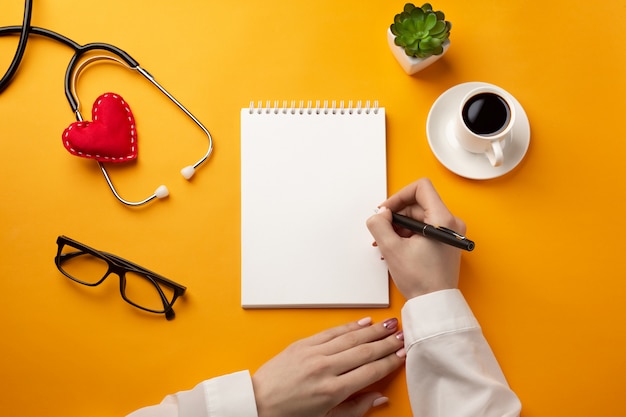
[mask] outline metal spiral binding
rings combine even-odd
[[[335,99],[329,104],[329,100],[324,100],[323,103],[319,100],[315,101],[315,106],[312,100],[307,101],[305,106],[304,100],[300,100],[297,105],[295,99],[290,102],[284,100],[281,105],[277,99],[273,102],[267,100],[264,106],[262,101],[258,101],[256,107],[254,101],[250,101],[249,114],[283,114],[314,115],[357,114],[368,114],[372,113],[377,114],[379,109],[378,101],[373,101],[373,105],[368,99],[364,106],[362,101],[357,101],[356,106],[352,100],[348,101],[347,108],[343,100],[338,103]]]

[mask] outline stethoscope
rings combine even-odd
[[[24,53],[29,35],[33,34],[50,38],[72,48],[75,52],[67,68],[65,78],[65,94],[77,121],[83,121],[83,117],[80,111],[80,103],[76,90],[76,83],[79,75],[86,67],[98,61],[108,60],[136,71],[153,84],[195,123],[206,135],[209,143],[206,153],[195,163],[182,169],[181,173],[185,179],[189,180],[194,174],[197,168],[207,160],[213,151],[213,140],[210,133],[199,120],[162,86],[126,52],[112,45],[104,43],[91,43],[84,45],[80,45],[72,40],[56,32],[30,25],[32,13],[32,0],[26,0],[25,5],[23,22],[21,26],[12,26],[0,27],[0,36],[11,35],[19,35],[19,40],[15,55],[7,71],[0,81],[0,94],[9,85],[19,66]],[[116,198],[125,205],[132,206],[141,206],[155,199],[165,198],[169,195],[168,189],[163,185],[159,186],[151,196],[140,201],[129,201],[121,197],[114,185],[102,161],[97,161],[109,187]],[[103,51],[109,54],[92,55],[81,61],[85,54],[93,51]]]

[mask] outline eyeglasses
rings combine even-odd
[[[58,249],[55,259],[56,267],[67,277],[81,284],[89,286],[96,286],[100,284],[112,273],[118,275],[120,283],[120,290],[122,298],[131,305],[146,311],[165,315],[167,320],[171,320],[176,316],[172,307],[177,298],[185,293],[186,287],[172,281],[131,262],[112,254],[96,250],[65,236],[58,236],[57,241]]]

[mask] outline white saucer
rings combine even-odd
[[[472,179],[490,179],[506,174],[517,166],[523,159],[528,149],[530,141],[530,125],[526,114],[519,102],[511,94],[496,86],[481,82],[469,82],[454,86],[442,94],[434,103],[428,115],[426,128],[429,145],[437,158],[443,165],[451,171],[461,176]],[[515,106],[516,120],[513,130],[512,139],[505,144],[503,164],[494,168],[484,154],[475,154],[463,149],[457,141],[454,132],[455,116],[461,101],[470,90],[482,86],[489,86],[498,90],[504,96],[509,97]]]

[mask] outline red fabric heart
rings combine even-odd
[[[136,159],[138,150],[136,129],[134,117],[128,104],[116,93],[105,93],[95,100],[92,111],[92,122],[85,121],[75,122],[64,130],[62,137],[64,147],[72,154],[78,156],[104,162],[124,162]]]

